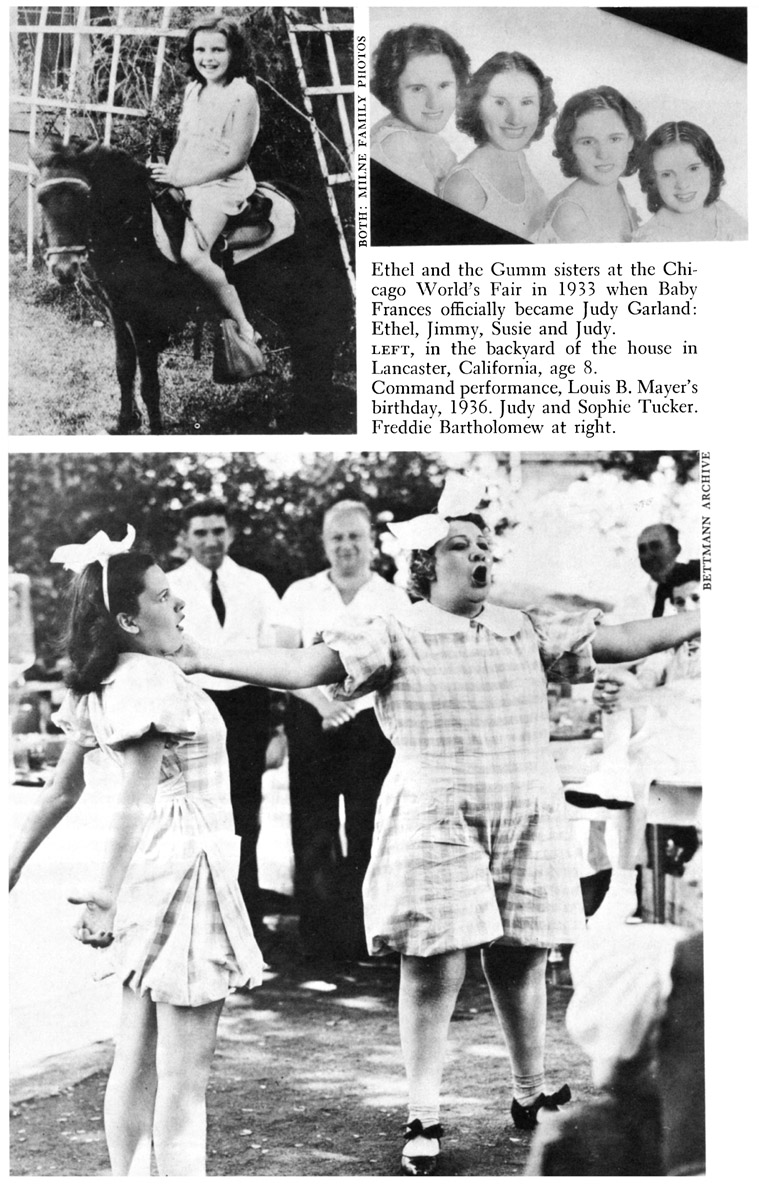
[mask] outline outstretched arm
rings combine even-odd
[[[112,827],[103,850],[102,867],[92,887],[69,896],[69,902],[86,905],[75,929],[76,936],[84,943],[96,946],[107,946],[112,938],[113,919],[118,895],[130,864],[151,814],[158,784],[165,741],[164,736],[149,736],[129,745],[126,750],[121,784]]]
[[[601,626],[597,629],[592,645],[595,661],[602,663],[617,663],[639,659],[660,651],[676,647],[700,635],[700,610],[666,617],[640,620],[612,626]]]
[[[187,638],[185,646],[176,659],[187,674],[199,672],[281,690],[297,690],[341,681],[346,673],[338,654],[323,643],[299,649],[268,648],[241,652],[200,647]]]
[[[11,849],[9,876],[9,889],[14,887],[26,863],[36,849],[79,800],[85,785],[83,772],[84,760],[87,750],[74,741],[68,740],[53,775],[41,791],[32,809],[26,817]]]

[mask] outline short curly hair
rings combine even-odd
[[[567,177],[579,177],[581,172],[575,157],[572,141],[578,120],[584,115],[592,111],[607,109],[616,112],[634,141],[623,176],[630,176],[637,171],[640,151],[646,138],[645,120],[639,111],[615,88],[606,85],[576,93],[565,104],[558,118],[554,133],[555,148],[552,155],[560,160],[562,173]]]
[[[409,560],[408,575],[408,591],[411,595],[428,599],[432,583],[436,574],[435,554],[438,543],[430,549],[414,549],[411,553]],[[446,522],[460,521],[473,523],[481,531],[490,536],[491,532],[483,517],[476,513],[469,513],[446,518]]]
[[[470,71],[470,59],[464,49],[450,34],[436,27],[420,25],[411,25],[384,33],[373,55],[370,91],[396,118],[400,113],[399,80],[412,57],[443,54],[450,61],[459,90],[467,83]]]
[[[190,79],[204,85],[206,81],[195,66],[193,56],[195,36],[201,32],[214,32],[222,34],[226,39],[230,55],[230,63],[225,78],[227,83],[238,77],[244,77],[248,68],[248,49],[246,41],[237,23],[225,16],[217,17],[210,16],[194,24],[188,32],[181,53],[182,58],[187,66],[187,72]]]
[[[518,71],[529,74],[537,83],[540,99],[539,121],[531,142],[541,138],[549,121],[557,112],[551,78],[545,75],[532,59],[519,52],[499,52],[485,62],[472,76],[460,96],[457,123],[459,130],[472,137],[479,146],[487,142],[487,137],[480,111],[480,105],[493,78],[501,74]]]
[[[651,134],[641,148],[639,167],[639,179],[642,191],[646,194],[649,212],[656,213],[665,204],[659,193],[654,167],[654,156],[657,150],[678,142],[690,144],[700,159],[710,171],[711,185],[704,204],[708,206],[716,201],[725,182],[725,165],[712,139],[704,129],[688,121],[671,121],[662,125]]]

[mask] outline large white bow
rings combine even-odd
[[[404,550],[428,550],[447,535],[449,527],[447,519],[454,518],[474,512],[486,495],[486,482],[476,475],[449,472],[446,476],[444,488],[435,513],[418,516],[403,523],[387,523],[388,530],[398,539]]]
[[[122,541],[112,541],[105,532],[99,531],[85,544],[77,544],[65,545],[56,549],[51,558],[51,562],[63,564],[65,569],[79,574],[91,563],[99,562],[103,568],[102,577],[103,597],[106,608],[110,613],[110,607],[107,588],[107,572],[108,562],[111,557],[130,551],[137,535],[133,526],[128,525],[126,535]]]

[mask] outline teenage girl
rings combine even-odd
[[[58,557],[76,572],[67,637],[69,690],[56,720],[67,737],[55,774],[26,819],[11,851],[10,880],[12,888],[33,851],[82,796],[86,754],[97,747],[110,759],[117,785],[112,826],[91,858],[91,883],[70,900],[86,904],[74,934],[86,945],[113,948],[103,955],[123,985],[121,1016],[114,1060],[105,1095],[105,1129],[113,1176],[150,1176],[152,1144],[160,1176],[205,1176],[206,1092],[220,1014],[226,997],[237,988],[261,983],[262,961],[238,887],[239,840],[234,833],[223,722],[212,700],[168,659],[182,647],[183,602],[172,595],[166,577],[149,554],[122,552],[102,534],[77,551],[86,563],[64,556]]]
[[[546,203],[544,193],[527,165],[525,151],[530,144],[541,137],[556,108],[551,81],[530,58],[518,52],[494,54],[474,75],[461,96],[457,124],[459,129],[472,137],[479,146],[451,171],[440,189],[440,197],[522,239],[534,239],[543,223]]]
[[[576,179],[549,202],[545,225],[539,235],[539,242],[630,242],[640,220],[630,204],[619,178],[636,172],[638,154],[647,134],[643,117],[630,102],[613,87],[601,86],[574,95],[565,105],[558,119],[554,135],[555,148],[553,155],[558,158],[564,175]]]
[[[653,217],[634,234],[634,242],[665,242],[746,240],[748,236],[747,222],[718,196],[726,178],[724,164],[710,136],[700,127],[687,121],[667,122],[655,130],[644,144],[641,154],[639,179]]]
[[[168,164],[150,164],[153,180],[183,189],[190,208],[182,249],[182,259],[210,289],[228,318],[235,322],[242,347],[263,370],[263,358],[257,346],[255,331],[247,317],[235,288],[229,283],[222,268],[211,259],[211,249],[230,217],[241,211],[256,185],[247,161],[259,129],[259,106],[256,91],[245,80],[246,45],[237,25],[226,17],[206,19],[189,30],[184,52],[191,81],[187,84],[178,137]]]
[[[373,72],[370,87],[372,93],[391,113],[373,125],[370,133],[372,158],[406,180],[431,193],[435,193],[439,183],[455,164],[456,156],[440,134],[455,112],[458,91],[467,81],[469,74],[469,58],[461,46],[445,31],[433,27],[413,25],[387,32],[382,38],[373,56]]]

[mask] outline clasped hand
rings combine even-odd
[[[115,903],[109,893],[99,892],[74,894],[68,897],[69,903],[85,905],[72,932],[79,942],[98,948],[108,947],[114,941],[113,926],[115,911]]]
[[[175,184],[171,178],[168,164],[161,162],[160,163],[148,162],[147,167],[151,174],[153,181],[163,184],[170,185]]]

